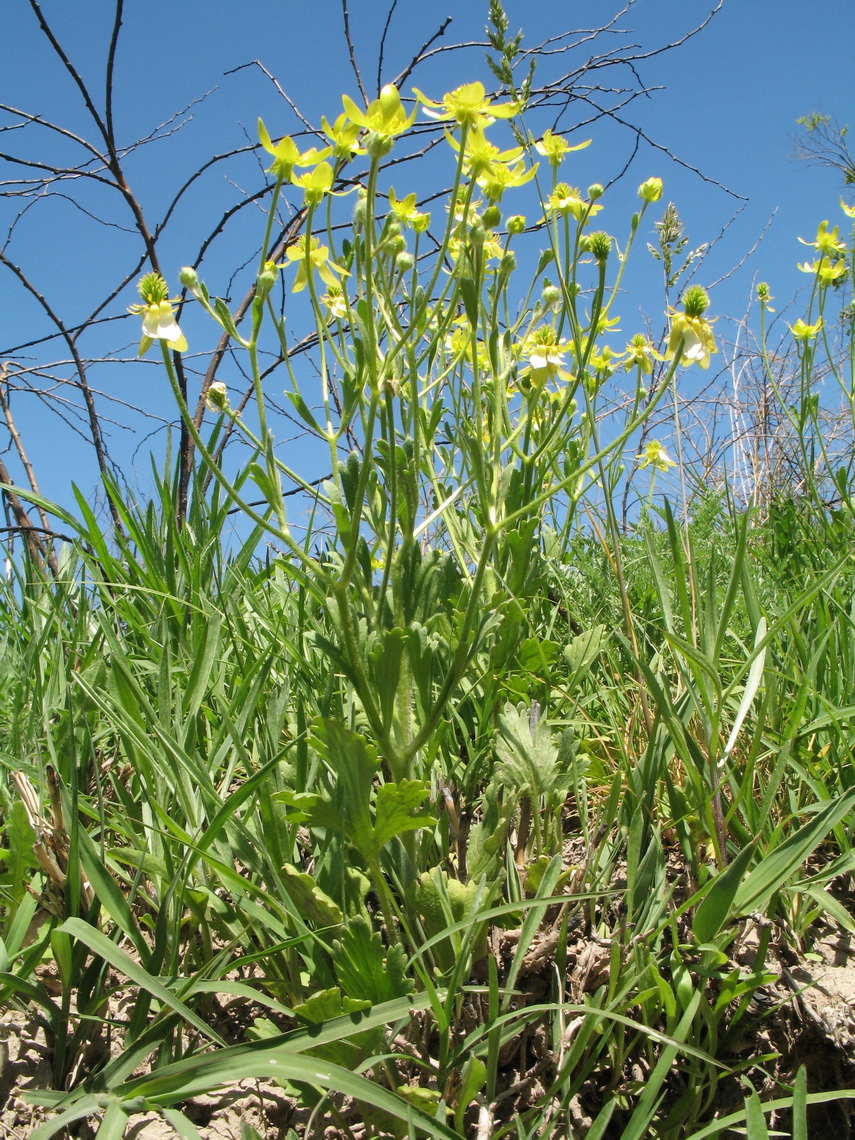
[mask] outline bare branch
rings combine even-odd
[[[347,44],[351,65],[355,75],[359,91],[363,100],[367,106],[370,101],[364,87],[360,70],[357,63],[354,47],[350,32],[348,7],[347,0],[341,0],[342,4],[343,22],[345,39]]]

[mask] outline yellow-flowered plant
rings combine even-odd
[[[696,363],[703,369],[708,369],[712,354],[717,352],[714,334],[710,323],[703,315],[709,306],[709,296],[701,286],[690,286],[683,295],[683,313],[670,308],[671,328],[665,360],[674,360],[679,352],[679,360],[684,366]]]
[[[138,284],[138,291],[142,299],[142,303],[129,306],[128,313],[142,316],[142,336],[137,354],[142,357],[156,339],[165,342],[173,350],[183,352],[187,350],[188,344],[177,322],[173,307],[180,299],[170,298],[167,284],[159,273],[150,273],[143,277]]]
[[[609,343],[619,320],[609,312],[639,220],[662,186],[649,179],[623,248],[613,234],[584,228],[602,208],[603,187],[595,182],[584,194],[563,182],[552,186],[533,226],[503,205],[523,186],[533,187],[540,153],[554,171],[576,146],[549,130],[532,146],[507,145],[485,132],[518,113],[517,102],[495,100],[475,81],[432,101],[419,92],[412,107],[390,83],[363,109],[344,94],[342,115],[321,121],[329,146],[302,151],[288,136],[274,143],[260,121],[259,136],[275,177],[250,305],[237,316],[187,268],[181,282],[247,358],[255,399],[253,416],[229,408],[226,390],[209,385],[207,401],[251,447],[255,458],[248,473],[271,509],[258,513],[207,450],[193,416],[183,412],[195,444],[233,500],[287,553],[318,599],[328,598],[337,640],[335,673],[347,679],[363,732],[394,782],[421,779],[423,758],[478,647],[481,616],[512,562],[516,576],[539,548],[539,528],[548,513],[570,517],[591,483],[620,478],[620,456],[667,389],[679,362],[673,358],[601,444],[602,392],[615,369],[628,363],[650,376],[661,357],[643,336],[619,354]],[[282,484],[310,487],[272,442],[264,380],[270,355],[288,370],[293,411],[328,449],[331,478],[312,489],[313,502],[329,523],[324,553],[292,537]],[[445,129],[454,159],[446,210],[421,211],[422,187],[399,196],[389,184],[382,160],[415,121],[418,105]],[[415,698],[409,678],[415,666],[412,575],[441,545],[458,584],[452,603],[455,649],[436,655],[436,674]],[[675,317],[681,361],[706,363],[714,347],[709,324],[687,296],[685,312]],[[145,332],[176,346],[184,345],[164,286],[141,307]],[[299,343],[312,357],[311,389],[305,388],[307,369],[294,367],[294,319],[311,310],[314,332]],[[352,221],[347,223],[334,195],[349,176],[356,187]],[[390,933],[395,929],[382,876],[373,880]],[[515,291],[519,264],[535,268],[527,290]],[[290,294],[276,289],[281,269],[295,267]],[[508,534],[529,535],[509,562]],[[281,245],[284,205],[295,222]],[[366,155],[358,171],[344,172],[355,154]],[[531,138],[520,123],[513,125],[516,140]],[[173,368],[169,375],[180,403],[182,390]],[[270,329],[274,347],[261,345]]]

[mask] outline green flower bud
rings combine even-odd
[[[503,255],[499,264],[499,270],[502,275],[508,275],[515,270],[517,262],[516,257],[513,252],[509,251]]]
[[[357,194],[356,203],[354,207],[354,224],[358,226],[364,226],[367,219],[367,191],[362,187],[360,187]]]
[[[494,228],[500,224],[501,220],[501,213],[498,206],[494,204],[487,207],[483,214],[483,223],[488,228]]]
[[[269,261],[265,263],[265,269],[258,275],[256,285],[256,297],[263,300],[269,295],[278,277],[278,271],[275,263]]]
[[[364,146],[367,153],[372,159],[380,159],[389,154],[393,146],[393,140],[391,137],[372,131],[365,136]]]
[[[479,222],[470,229],[469,234],[469,241],[475,246],[482,246],[486,236],[484,226]]]
[[[562,299],[561,289],[547,281],[544,285],[542,292],[542,304],[545,309],[551,309],[560,304]]]
[[[396,268],[402,272],[405,272],[413,268],[414,262],[414,258],[412,254],[406,251],[402,251],[397,254],[396,259]]]
[[[210,384],[206,393],[206,402],[207,406],[211,411],[218,412],[223,412],[227,410],[229,406],[227,387],[222,381],[215,381]]]
[[[180,272],[179,277],[181,283],[184,288],[188,290],[195,299],[204,303],[207,305],[209,300],[207,289],[203,282],[199,280],[196,270],[192,267],[183,267]]]
[[[199,283],[198,275],[196,271],[193,267],[184,267],[180,270],[179,279],[182,286],[193,292],[197,290]]]
[[[595,201],[603,196],[604,190],[602,184],[594,183],[588,189],[588,197],[591,202]]]
[[[526,223],[525,217],[520,215],[513,215],[507,219],[507,230],[509,234],[513,236],[521,234],[525,231]]]
[[[661,178],[652,177],[648,179],[639,186],[638,195],[645,203],[655,203],[661,198],[663,186]]]

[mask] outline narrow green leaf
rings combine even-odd
[[[104,934],[79,918],[70,918],[58,928],[59,932],[77,939],[136,984],[177,1013],[209,1039],[221,1045],[226,1044],[218,1033],[185,1004],[157,978],[148,973],[138,962],[121,949]]]
[[[801,826],[777,848],[765,854],[761,862],[740,884],[733,902],[733,913],[740,916],[765,907],[773,895],[820,844],[832,829],[849,815],[855,805],[855,788],[850,788],[848,792],[824,804],[811,821]]]
[[[746,1108],[746,1134],[747,1140],[769,1140],[769,1135],[764,1116],[762,1104],[756,1092],[752,1090],[745,1102]]]
[[[805,1066],[801,1065],[797,1072],[794,1084],[793,1093],[792,1122],[792,1135],[791,1140],[808,1140],[807,1115],[807,1071]]]
[[[649,1126],[663,1093],[662,1086],[670,1071],[679,1048],[676,1044],[670,1044],[664,1047],[656,1064],[647,1081],[631,1118],[621,1136],[621,1140],[644,1140],[649,1134]],[[702,997],[700,990],[696,990],[673,1034],[674,1039],[681,1042],[688,1037]]]
[[[693,923],[693,933],[701,944],[706,944],[712,941],[727,922],[736,893],[754,854],[755,842],[745,846],[728,866],[715,878],[697,909]]]
[[[178,1135],[183,1140],[202,1140],[202,1136],[189,1119],[179,1110],[167,1108],[163,1110],[163,1116],[172,1126]]]
[[[96,1134],[98,1140],[122,1140],[125,1134],[125,1126],[129,1119],[129,1115],[124,1109],[120,1101],[112,1101],[107,1108]]]
[[[766,623],[765,618],[761,618],[755,633],[755,655],[750,668],[748,678],[730,735],[724,749],[723,759],[727,758],[734,746],[740,730],[758,690],[761,682],[765,666],[766,646],[764,642],[766,634]]]

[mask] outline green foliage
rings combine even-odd
[[[521,119],[513,158],[487,150],[482,131],[520,111],[471,84],[425,106],[449,125],[454,193],[428,241],[416,204],[381,192],[382,163],[410,122],[393,87],[364,111],[344,103],[368,164],[346,240],[322,163],[292,183],[306,190],[304,240],[286,252],[313,321],[319,404],[297,371],[272,293],[281,267],[267,260],[285,176],[276,175],[249,322],[198,283],[193,294],[244,361],[257,397],[253,415],[218,394],[208,441],[189,412],[165,341],[164,366],[201,459],[186,520],[175,510],[179,475],[157,474],[153,501],[139,504],[111,479],[104,488],[120,526],[106,532],[84,496],[58,518],[77,536],[53,581],[25,562],[4,589],[0,749],[7,767],[30,781],[31,801],[3,800],[3,1001],[36,1009],[53,1047],[55,1088],[31,1095],[58,1114],[33,1133],[46,1137],[101,1113],[100,1133],[118,1136],[140,1106],[155,1107],[183,1135],[194,1135],[181,1103],[232,1080],[273,1078],[320,1114],[357,1101],[376,1132],[443,1137],[570,1135],[581,1104],[592,1136],[699,1138],[733,1127],[764,1137],[770,1105],[787,1104],[802,1135],[812,1094],[801,1069],[786,1100],[763,1102],[751,1083],[783,1061],[761,1049],[751,1002],[776,980],[771,931],[796,954],[808,948],[821,919],[855,930],[855,918],[830,889],[853,871],[855,673],[852,458],[833,454],[811,393],[820,350],[853,409],[852,362],[828,338],[829,300],[851,271],[852,246],[821,226],[807,328],[797,329],[803,398],[789,410],[804,492],[740,513],[725,494],[707,493],[684,518],[652,499],[635,529],[619,527],[616,506],[636,447],[679,367],[708,363],[711,329],[700,312],[680,314],[667,347],[620,354],[637,387],[624,420],[601,431],[616,352],[607,344],[627,258],[653,187],[622,241],[588,231],[602,190],[583,199],[556,178],[564,140],[543,137],[554,180],[540,200],[533,275],[519,283],[525,225],[502,225],[503,196],[521,186],[535,160]],[[289,370],[291,403],[329,459],[330,478],[319,488],[287,464],[267,428],[262,352],[280,353]],[[523,104],[529,80],[513,85],[522,43],[497,3],[490,5],[494,75]],[[658,225],[666,295],[695,260],[673,205]],[[226,1045],[221,998],[260,1007],[238,1044]],[[216,450],[226,422],[252,450],[236,475]],[[308,495],[305,535],[285,511],[291,482]],[[129,1012],[113,1009],[117,985],[135,995]],[[108,1029],[121,1042],[114,1054],[93,1047]],[[226,538],[235,508],[248,532]],[[730,956],[754,938],[749,966]]]

